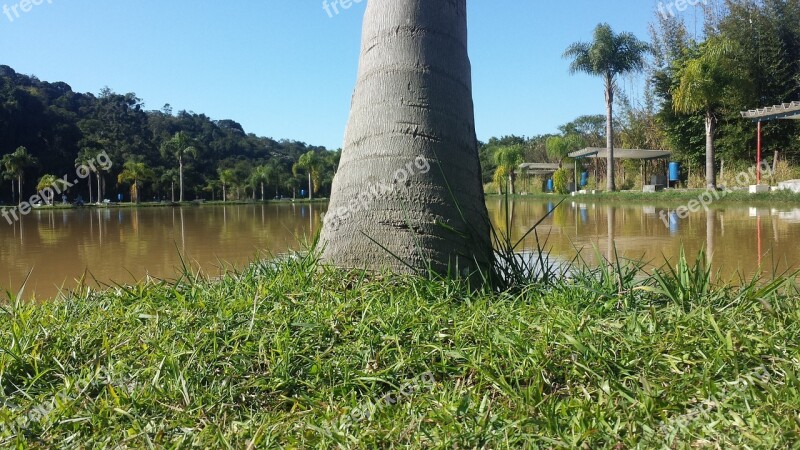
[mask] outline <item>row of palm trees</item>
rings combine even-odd
[[[12,200],[16,199],[18,204],[22,201],[21,194],[25,172],[38,164],[38,160],[30,154],[26,147],[20,146],[12,153],[4,155],[0,161],[3,178],[8,181],[12,181]],[[194,143],[184,132],[178,132],[161,146],[162,155],[175,158],[178,163],[179,189],[179,200],[184,202],[184,194],[183,175],[184,161],[187,156],[197,156],[197,151]],[[129,160],[123,164],[123,169],[118,176],[117,183],[130,183],[132,200],[138,202],[141,182],[151,180],[155,177],[154,171],[138,160]],[[80,151],[75,163],[76,167],[84,166],[93,168],[99,152],[93,149],[85,148]],[[53,175],[45,174],[39,181],[36,188],[39,191],[55,184],[59,179]],[[89,197],[89,203],[93,202],[92,174],[90,169],[88,173]],[[97,200],[101,199],[101,179],[97,175]]]
[[[4,155],[0,161],[0,165],[2,165],[2,172],[4,180],[11,181],[12,191],[12,202],[15,196],[20,204],[21,202],[22,183],[24,176],[26,170],[37,165],[38,161],[31,155],[25,147],[20,146],[12,153]],[[14,182],[16,182],[16,191],[14,188]]]

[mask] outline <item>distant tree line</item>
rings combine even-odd
[[[704,25],[695,37],[687,28],[684,15],[657,14],[651,26],[650,43],[645,48],[630,35],[626,38],[635,44],[624,44],[622,48],[639,47],[642,56],[647,56],[645,89],[640,101],[631,100],[632,94],[619,90],[604,68],[615,67],[614,58],[631,60],[618,53],[600,51],[614,47],[625,33],[616,35],[604,24],[597,26],[593,42],[573,44],[566,53],[575,69],[605,78],[606,99],[612,98],[615,108],[610,128],[602,115],[582,116],[559,128],[559,133],[529,137],[505,136],[482,143],[480,153],[484,183],[502,184],[500,180],[512,180],[516,178],[511,162],[516,162],[520,153],[524,162],[565,162],[564,153],[585,146],[607,148],[607,129],[614,130],[610,144],[620,148],[665,149],[674,151],[673,159],[705,172],[707,186],[716,188],[716,173],[724,161],[734,166],[755,163],[756,125],[740,116],[740,111],[800,100],[800,0],[709,0],[703,4]],[[800,120],[773,121],[764,127],[763,152],[768,159],[776,152],[793,166],[800,166]],[[624,173],[625,163],[617,159],[616,164]],[[623,73],[618,67],[609,73]],[[628,170],[638,170],[632,163]]]
[[[701,37],[694,37],[680,17],[660,15],[650,29],[655,57],[650,72],[651,85],[648,94],[654,98],[653,111],[661,132],[664,147],[674,150],[684,162],[701,167],[708,163],[707,184],[714,187],[721,160],[754,163],[756,148],[756,125],[740,117],[740,111],[800,100],[800,0],[710,0],[705,10],[704,30]],[[775,151],[794,164],[800,163],[800,128],[797,121],[774,121],[764,127],[764,151],[771,156]]]
[[[340,153],[297,141],[272,139],[245,132],[240,124],[232,120],[213,120],[202,114],[184,111],[174,114],[168,104],[160,110],[146,110],[144,103],[134,93],[118,94],[105,87],[98,95],[74,92],[68,84],[61,82],[50,83],[16,72],[8,66],[0,66],[0,172],[3,182],[0,189],[0,202],[10,204],[31,196],[42,180],[74,173],[76,167],[105,151],[114,164],[109,172],[98,171],[92,175],[95,179],[70,188],[71,199],[80,195],[86,200],[116,199],[122,193],[126,201],[179,200],[265,199],[299,196],[301,190],[308,192],[310,184],[314,196],[328,196]]]

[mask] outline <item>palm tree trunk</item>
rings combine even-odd
[[[515,188],[514,181],[515,183],[513,171],[511,174],[510,172],[508,176],[510,188],[510,193],[512,196],[515,195]]]
[[[261,201],[264,202],[265,200],[265,196],[264,183],[262,180],[261,185]]]
[[[184,202],[184,195],[183,174],[183,165],[182,158],[180,155],[178,159],[179,161],[179,202]],[[174,203],[174,199],[173,197],[173,201]]]
[[[101,177],[99,171],[96,174],[97,187],[97,191],[98,203],[102,202],[103,198],[101,186]]]
[[[310,171],[309,170],[308,178],[309,196],[309,200],[313,200],[313,189],[311,175]]]
[[[223,184],[223,202],[227,202],[227,199],[226,186],[227,185]]]
[[[607,191],[612,192],[616,190],[616,187],[614,177],[614,140],[613,117],[613,112],[614,90],[613,79],[610,75],[606,75],[606,95],[607,117],[607,124],[606,128],[607,138]]]
[[[716,179],[715,156],[715,145],[714,138],[716,125],[714,116],[712,112],[708,111],[706,115],[705,126],[706,124],[706,184],[708,189],[716,189]]]
[[[341,162],[333,183],[330,204],[320,239],[323,248],[322,261],[336,266],[380,271],[386,269],[405,273],[431,270],[443,274],[471,273],[490,264],[492,254],[489,238],[489,222],[481,179],[475,131],[470,62],[467,53],[467,0],[369,0],[364,21],[358,80],[354,92]],[[350,202],[373,189],[376,193],[368,206],[353,208]]]
[[[18,186],[17,190],[18,192],[18,205],[21,205],[22,201],[21,187],[22,183],[22,178],[20,174],[17,178]]]

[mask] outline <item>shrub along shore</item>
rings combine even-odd
[[[685,203],[692,200],[696,200],[707,193],[709,197],[713,199],[708,205],[712,207],[716,205],[728,205],[735,204],[743,206],[772,204],[781,205],[796,204],[800,205],[800,194],[786,190],[767,193],[753,194],[742,190],[725,192],[719,191],[715,194],[705,189],[671,189],[653,193],[646,193],[639,191],[630,191],[608,192],[598,191],[594,194],[589,193],[572,196],[568,196],[551,193],[534,193],[510,196],[515,199],[549,199],[560,200],[564,197],[577,201],[612,203],[619,202],[631,202],[655,204],[676,204]],[[506,196],[495,194],[487,194],[487,198],[499,199]]]
[[[701,261],[692,266],[683,259],[675,267],[646,274],[633,265],[577,270],[568,278],[528,282],[505,292],[471,289],[462,282],[424,277],[379,276],[321,268],[312,253],[275,263],[258,262],[214,280],[186,272],[175,280],[75,293],[41,304],[27,303],[10,295],[0,312],[0,447],[71,448],[79,447],[330,448],[632,448],[748,447],[787,448],[800,442],[800,293],[794,276],[736,287],[716,286]]]

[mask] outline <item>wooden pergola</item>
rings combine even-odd
[[[793,101],[793,102],[752,110],[745,111],[741,112],[741,116],[746,119],[750,119],[757,123],[758,128],[757,143],[757,185],[761,185],[761,170],[762,136],[762,122],[778,120],[800,120],[800,101]]]
[[[662,160],[667,160],[672,156],[672,151],[662,150],[640,149],[614,149],[614,159],[629,159],[642,161],[642,178],[643,184],[649,184],[646,182],[647,172],[643,162],[649,161]],[[576,160],[575,172],[577,177],[577,160],[589,158],[605,160],[608,156],[608,150],[604,148],[590,147],[568,154],[568,156]],[[597,179],[597,174],[595,169],[595,179]],[[665,172],[669,170],[665,167]]]
[[[551,175],[560,168],[560,165],[556,163],[524,163],[519,166],[519,170],[523,173],[533,176],[540,175]]]

